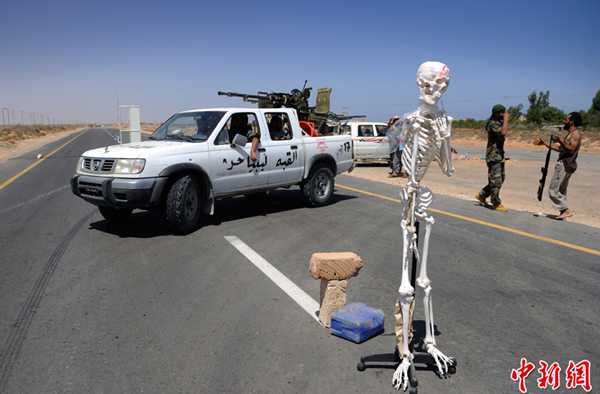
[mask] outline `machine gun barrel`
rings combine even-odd
[[[229,97],[241,97],[246,103],[250,100],[268,99],[267,93],[259,92],[258,91],[259,95],[241,94],[240,93],[232,92],[226,92],[218,91],[218,95],[223,95]],[[262,96],[259,94],[265,94]]]
[[[340,121],[353,119],[356,118],[366,118],[366,115],[353,115],[349,116],[338,116],[338,118]]]

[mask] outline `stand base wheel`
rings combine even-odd
[[[366,367],[364,363],[363,362],[359,362],[357,366],[357,370],[362,372],[366,370]]]
[[[454,374],[456,373],[456,369],[457,363],[456,359],[452,358],[451,359],[451,364],[448,368],[448,374]]]

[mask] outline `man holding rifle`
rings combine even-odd
[[[566,198],[568,185],[571,175],[576,171],[577,167],[576,159],[581,145],[581,132],[577,129],[582,123],[582,116],[577,112],[572,112],[565,118],[563,129],[569,131],[564,140],[558,136],[554,135],[551,142],[546,142],[542,139],[533,140],[533,144],[538,146],[542,145],[560,153],[549,188],[549,196],[555,209],[560,210],[560,215],[555,219],[563,220],[574,215],[569,209]],[[552,142],[557,142],[558,146],[549,147]]]

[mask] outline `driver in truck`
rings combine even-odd
[[[231,142],[237,133],[246,137],[248,141],[252,143],[252,145],[250,157],[253,162],[257,161],[258,159],[255,153],[257,149],[259,144],[260,138],[259,134],[253,131],[252,128],[248,123],[248,119],[246,114],[238,113],[232,115],[231,120],[231,128],[229,132],[229,138]]]

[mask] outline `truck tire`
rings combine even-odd
[[[301,188],[304,200],[312,207],[319,207],[327,204],[333,195],[334,185],[334,175],[330,168],[324,162],[316,165],[312,168],[306,181],[301,186]]]
[[[119,209],[112,207],[106,207],[102,206],[98,208],[100,212],[103,217],[110,222],[115,223],[122,223],[126,222],[132,213],[133,209],[129,208],[125,208]]]
[[[201,189],[197,181],[192,176],[188,175],[177,180],[172,186],[167,196],[166,207],[167,218],[170,226],[174,229],[175,233],[182,234],[189,234],[198,228],[201,220],[202,212]]]

